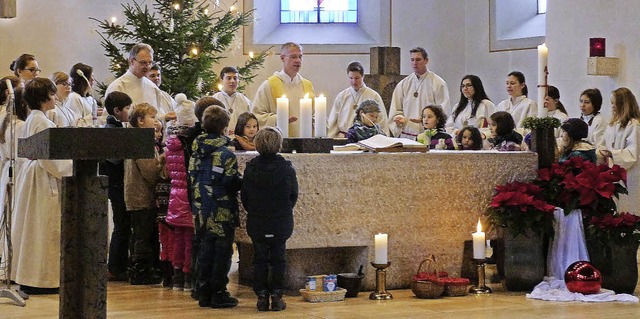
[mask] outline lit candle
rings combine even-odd
[[[327,137],[327,133],[326,104],[326,97],[322,94],[318,97],[316,97],[314,102],[315,106],[315,137]]]
[[[376,235],[375,236],[375,254],[374,263],[379,264],[387,264],[387,256],[388,236],[389,235],[380,233]]]
[[[481,231],[483,230],[479,219],[478,221],[477,227],[477,231],[478,232],[472,233],[473,241],[473,258],[476,259],[485,259],[485,233]]]
[[[547,68],[548,62],[548,50],[547,45],[543,43],[537,47],[538,53],[538,113],[538,117],[542,118],[547,116],[547,111],[544,107],[544,103],[547,90],[545,80],[546,76],[545,72],[545,68]]]
[[[284,94],[281,98],[277,98],[276,121],[278,127],[282,133],[283,137],[289,137],[288,133],[289,121],[289,100]]]
[[[300,132],[300,137],[305,138],[312,138],[312,102],[311,98],[309,98],[308,94],[305,94],[304,98],[300,99],[300,120],[299,124]]]
[[[254,54],[251,50],[249,53],[249,58],[252,59],[254,58]]]

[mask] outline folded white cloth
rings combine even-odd
[[[570,292],[566,287],[564,280],[560,280],[553,277],[545,277],[543,281],[534,288],[532,292],[526,295],[527,298],[544,300],[549,301],[571,301],[594,302],[623,302],[638,303],[639,299],[633,295],[627,294],[617,294],[613,291],[605,289],[601,289],[599,293],[595,294],[586,295],[579,293]]]
[[[562,279],[567,268],[573,263],[577,261],[589,261],[589,259],[584,232],[582,213],[580,209],[573,210],[566,217],[563,209],[556,207],[554,214],[554,237],[549,249],[547,261],[547,268],[550,276]]]

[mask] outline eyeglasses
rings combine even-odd
[[[30,71],[32,73],[39,74],[42,70],[38,68],[27,68],[24,70]]]
[[[72,84],[70,82],[66,81],[60,81],[55,83],[57,84],[55,85],[62,85],[66,87],[70,87]]]
[[[142,61],[138,60],[135,58],[132,59],[136,61],[139,63],[144,66],[148,66],[154,63],[154,61]]]
[[[471,84],[462,84],[461,86],[460,84],[460,89],[468,88],[472,88],[474,86]]]

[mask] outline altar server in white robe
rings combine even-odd
[[[52,74],[50,78],[55,84],[57,89],[56,96],[56,101],[54,109],[51,110],[46,113],[47,117],[58,127],[64,127],[75,126],[75,112],[71,109],[69,109],[70,105],[66,105],[66,102],[71,92],[72,81],[68,74],[58,71]]]
[[[14,251],[13,266],[13,278],[17,284],[33,289],[52,288],[58,288],[60,283],[60,243],[61,221],[61,206],[59,194],[59,187],[62,176],[70,176],[72,169],[72,162],[68,160],[50,160],[34,159],[25,161],[16,175],[16,197],[12,235]],[[44,78],[36,78],[25,84],[24,99],[31,111],[24,124],[23,139],[42,131],[56,126],[46,117],[45,112],[53,108],[55,104],[55,96],[56,88],[51,80]]]
[[[363,100],[373,100],[377,102],[381,111],[378,123],[382,131],[385,135],[389,135],[387,111],[384,106],[384,102],[379,94],[364,83],[364,68],[361,62],[357,61],[350,63],[347,68],[347,75],[349,79],[350,87],[340,92],[335,98],[331,112],[328,118],[328,137],[346,137],[348,129],[353,126],[355,117],[355,110]]]
[[[498,104],[496,111],[504,111],[509,112],[512,116],[516,125],[516,128],[522,128],[522,122],[527,117],[537,116],[538,109],[537,107],[537,103],[527,97],[528,91],[524,74],[518,71],[509,72],[506,82],[506,90],[510,97],[508,99],[504,100]]]
[[[604,133],[605,130],[608,125],[607,120],[604,115],[600,113],[603,100],[601,93],[597,88],[591,88],[583,91],[580,96],[580,104],[581,114],[580,118],[588,124],[589,128],[587,140],[594,145],[599,145],[603,143]]]
[[[309,98],[313,98],[315,94],[312,82],[304,78],[299,73],[303,60],[303,49],[301,45],[291,42],[283,44],[280,51],[280,58],[283,64],[283,70],[276,72],[260,85],[253,101],[253,107],[252,111],[258,119],[259,127],[273,126],[277,126],[276,117],[276,98],[281,98],[284,94],[289,100],[289,125],[288,129],[289,137],[300,137],[299,125],[300,105],[299,101],[307,94]]]
[[[392,134],[397,137],[403,137],[416,140],[418,134],[424,131],[422,123],[422,109],[428,105],[440,105],[447,116],[451,114],[450,100],[449,93],[446,82],[440,77],[433,72],[429,71],[427,67],[429,60],[426,49],[419,47],[410,50],[412,68],[414,73],[408,76],[399,82],[395,88],[392,97],[389,113],[389,128]]]
[[[243,94],[237,91],[240,79],[238,70],[235,67],[227,66],[221,70],[220,75],[222,90],[214,94],[213,97],[217,99],[223,103],[226,110],[229,112],[230,118],[227,135],[232,136],[239,116],[246,112],[251,112],[251,101]]]
[[[128,57],[129,68],[126,73],[112,82],[108,87],[105,93],[106,96],[113,91],[119,91],[125,93],[131,97],[134,105],[142,103],[148,103],[156,108],[158,112],[158,118],[163,121],[170,121],[176,119],[175,108],[175,103],[171,97],[157,87],[155,83],[145,76],[149,71],[154,62],[153,59],[153,49],[148,44],[138,43],[132,47]]]
[[[100,123],[99,118],[102,114],[102,109],[99,109],[96,101],[91,95],[91,88],[94,84],[93,69],[91,66],[81,63],[77,63],[70,69],[70,75],[72,82],[72,91],[67,98],[64,105],[65,109],[72,110],[74,114],[73,124],[70,126],[84,127],[99,126],[104,123],[106,118],[102,116],[102,123]]]
[[[452,114],[449,118],[445,126],[448,132],[456,136],[463,127],[472,126],[478,128],[484,128],[488,127],[488,120],[491,114],[495,113],[495,105],[489,98],[486,93],[481,80],[477,75],[465,75],[462,80],[460,86],[460,101],[454,106]]]
[[[153,82],[159,89],[162,96],[162,101],[172,101],[172,104],[166,103],[160,103],[156,106],[158,113],[157,117],[160,121],[164,122],[174,120],[175,118],[171,112],[175,113],[176,103],[169,93],[160,89],[162,82],[162,71],[160,65],[156,62],[154,62],[145,76]],[[166,119],[168,115],[169,119]]]
[[[544,107],[547,111],[547,116],[556,118],[562,123],[568,118],[568,114],[563,104],[560,100],[560,94],[558,89],[554,86],[549,85],[547,88],[547,93],[545,97],[544,103]],[[560,138],[560,128],[557,128],[554,130],[556,138]]]
[[[640,152],[638,144],[640,140],[640,110],[636,98],[628,88],[622,87],[613,91],[611,96],[612,114],[612,119],[605,129],[603,141],[598,147],[598,154],[600,163],[604,161],[611,165],[615,164],[619,165],[627,170],[627,185],[628,195],[621,195],[617,204],[618,212],[632,212],[638,215],[638,205],[640,197],[640,163],[638,163]]]

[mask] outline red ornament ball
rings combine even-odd
[[[564,279],[568,290],[572,292],[576,292],[584,294],[594,294],[599,292],[601,288],[602,280],[601,274],[599,270],[595,268],[592,264],[586,261],[577,261],[570,265],[566,270]]]

